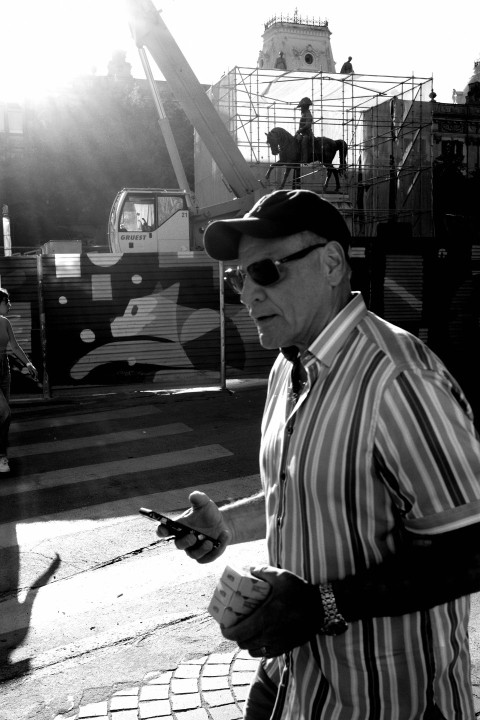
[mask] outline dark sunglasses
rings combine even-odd
[[[273,285],[281,279],[279,270],[279,266],[288,262],[300,259],[306,256],[314,250],[320,247],[324,247],[327,243],[319,243],[303,249],[278,260],[274,260],[267,258],[250,264],[245,270],[238,268],[228,268],[224,274],[224,280],[231,289],[238,294],[242,293],[247,274],[257,284],[263,286]]]

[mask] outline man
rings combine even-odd
[[[300,143],[301,153],[301,164],[307,164],[311,159],[312,154],[313,132],[312,130],[313,118],[310,108],[312,101],[307,97],[303,97],[300,101],[297,107],[301,109],[301,116],[296,137]]]
[[[360,294],[351,292],[348,253],[350,233],[339,211],[311,191],[276,191],[262,198],[244,218],[212,222],[205,230],[205,247],[209,255],[223,261],[239,258],[239,269],[227,273],[256,325],[262,346],[281,350],[271,372],[262,427],[260,462],[263,491],[256,496],[219,508],[204,493],[192,492],[186,524],[221,540],[218,550],[208,540],[198,544],[190,533],[175,543],[201,564],[216,559],[227,545],[266,536],[270,566],[252,571],[272,586],[267,600],[247,618],[222,633],[262,659],[244,711],[248,720],[275,718],[307,720],[465,720],[473,718],[468,640],[469,594],[480,589],[480,450],[468,405],[458,385],[437,357],[417,338],[368,311]]]

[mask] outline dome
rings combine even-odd
[[[477,82],[480,82],[480,58],[474,62],[473,74],[472,74],[470,79],[464,89],[464,93],[467,94],[469,90],[470,85]]]

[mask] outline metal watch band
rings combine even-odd
[[[319,586],[320,595],[323,608],[324,618],[323,626],[320,630],[320,634],[333,635],[338,635],[343,633],[348,629],[348,624],[344,618],[339,612],[336,604],[336,600],[333,591],[332,585],[330,583],[326,583]]]

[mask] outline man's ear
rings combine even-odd
[[[327,279],[331,286],[334,287],[340,284],[348,274],[348,265],[343,248],[337,241],[329,241],[324,249],[324,260]]]

